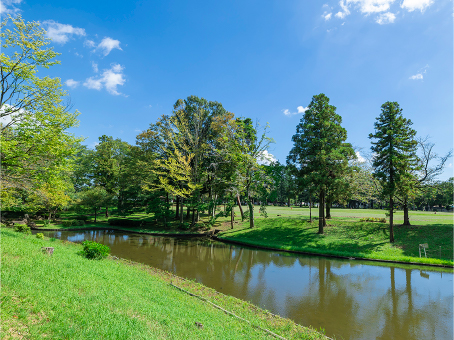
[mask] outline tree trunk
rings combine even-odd
[[[326,217],[324,218],[328,219],[331,219],[330,209],[331,207],[331,202],[327,200],[326,203]]]
[[[286,206],[290,207],[290,197],[288,197],[288,203],[287,201],[288,205]]]
[[[106,205],[105,216],[107,219],[109,216],[108,208]]]
[[[319,234],[323,234],[324,220],[324,204],[325,194],[323,190],[320,191],[319,200]]]
[[[94,221],[96,224],[97,220],[97,209],[99,208],[95,207],[94,211],[95,209],[95,217]]]
[[[240,198],[238,194],[237,196],[237,203],[239,207],[241,215],[242,221],[244,220],[244,213],[242,208]]]
[[[231,211],[231,229],[235,228],[234,227],[234,206],[232,206]]]
[[[168,205],[169,201],[169,193],[166,193],[166,197],[165,201]]]
[[[389,226],[390,232],[390,242],[392,243],[394,242],[393,227],[393,203],[394,205],[392,194],[390,197],[390,204],[389,202],[390,208],[390,222]]]
[[[254,228],[254,217],[252,200],[250,198],[248,201],[249,211],[250,227],[250,228]]]
[[[176,210],[175,219],[178,220],[180,215],[179,207],[180,205],[180,197],[178,196],[176,196]]]
[[[194,226],[195,224],[196,215],[196,211],[195,210],[197,209],[192,209],[192,218],[191,225]]]
[[[403,206],[404,216],[404,221],[403,225],[407,226],[411,225],[409,219],[408,205],[407,201],[405,201]]]
[[[312,205],[312,201],[310,198],[309,203],[310,215],[310,219],[309,221],[311,224],[312,220],[312,216],[311,211]]]
[[[186,219],[189,219],[190,218],[190,214],[191,210],[190,207],[187,207],[187,210]]]
[[[184,213],[184,201],[183,197],[181,197],[180,212],[180,217],[179,215],[180,220],[180,224],[183,225]]]

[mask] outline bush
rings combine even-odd
[[[108,246],[92,241],[85,241],[81,244],[83,245],[83,249],[82,253],[86,258],[91,259],[95,259],[99,260],[104,258],[108,256],[110,253],[110,249]]]
[[[37,233],[36,236],[36,238],[40,239],[44,239],[44,234],[42,233]]]
[[[27,234],[31,234],[31,232],[30,227],[29,227],[26,225],[16,225],[14,228],[15,231],[18,232]]]
[[[360,222],[375,222],[386,223],[386,218],[379,218],[370,217],[366,218],[362,218],[361,217]]]
[[[71,220],[66,220],[62,221],[62,225],[66,227],[77,226],[84,226],[85,224],[86,223],[82,220],[70,219]]]
[[[109,225],[115,226],[130,227],[143,227],[146,223],[145,221],[139,220],[118,219],[109,219],[108,221]]]

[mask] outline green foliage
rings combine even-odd
[[[36,238],[40,239],[44,239],[44,234],[42,233],[37,233],[36,236]]]
[[[367,218],[362,218],[361,217],[360,222],[375,222],[386,223],[386,218],[381,218],[369,217],[365,217]]]
[[[45,228],[49,228],[50,226],[50,221],[46,219],[46,220],[43,221],[43,227]]]
[[[107,257],[110,253],[110,249],[108,246],[92,241],[85,241],[82,243],[83,249],[83,254],[86,258],[100,260]]]
[[[19,224],[14,226],[14,230],[17,232],[24,233],[28,235],[32,233],[30,227],[29,227],[26,225],[21,225]]]
[[[295,167],[297,176],[302,180],[303,184],[311,186],[313,191],[318,193],[319,199],[320,211],[323,212],[326,196],[331,194],[331,201],[335,197],[334,193],[339,194],[346,192],[345,187],[349,185],[344,179],[345,175],[349,170],[348,161],[355,158],[354,152],[350,144],[346,142],[347,136],[347,132],[345,128],[341,127],[342,119],[340,115],[336,114],[336,107],[329,104],[329,98],[323,94],[313,96],[308,108],[296,129],[296,133],[292,138],[294,145],[287,158],[287,162]],[[323,234],[324,216],[320,214],[319,225],[319,232]]]
[[[66,130],[78,125],[78,112],[71,113],[63,100],[67,94],[62,90],[60,78],[38,77],[40,69],[47,73],[47,68],[60,63],[54,59],[57,55],[49,45],[50,41],[38,22],[24,22],[20,15],[14,18],[9,15],[0,25],[1,53],[1,67],[2,81],[0,101],[0,117],[4,123],[0,124],[2,146],[1,155],[2,208],[25,206],[29,212],[44,209],[54,212],[68,203],[69,199],[65,192],[71,187],[68,175],[72,169],[75,146],[81,141]]]
[[[85,225],[85,221],[84,220],[70,219],[68,220],[64,220],[62,221],[62,225],[65,227],[79,226],[83,226]]]
[[[266,205],[262,204],[261,205],[259,209],[259,211],[260,215],[264,217],[264,218],[268,218],[267,208]]]

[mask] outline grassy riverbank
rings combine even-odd
[[[2,279],[1,304],[2,314],[1,321],[2,339],[24,338],[29,339],[53,338],[64,339],[263,339],[272,337],[263,331],[171,286],[170,281],[186,290],[204,297],[225,309],[231,311],[257,325],[290,339],[323,339],[324,335],[297,325],[289,320],[276,317],[246,302],[218,293],[213,290],[191,281],[187,281],[150,267],[121,260],[107,259],[102,261],[88,260],[77,254],[82,246],[66,242],[45,240],[14,232],[6,227],[1,229],[2,255],[1,275]],[[51,246],[55,248],[53,257],[43,254],[40,247]],[[203,327],[197,327],[196,322],[201,323]]]
[[[348,210],[343,214],[327,221],[328,224],[323,235],[318,235],[318,220],[309,223],[306,216],[290,215],[256,220],[256,228],[252,229],[247,228],[247,223],[243,223],[240,227],[222,232],[218,237],[221,239],[277,249],[362,258],[445,265],[453,266],[453,230],[452,217],[446,216],[440,218],[437,223],[426,223],[422,225],[403,226],[395,225],[395,244],[389,244],[388,223],[361,222],[357,216],[346,216]],[[428,252],[429,258],[419,258],[419,247],[420,243],[426,243],[430,246]],[[419,219],[426,219],[433,218],[427,214],[419,213]]]

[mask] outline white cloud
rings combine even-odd
[[[110,94],[115,95],[120,95],[121,93],[117,91],[117,86],[123,85],[125,82],[124,74],[122,72],[124,68],[118,64],[113,64],[110,69],[104,70],[101,76],[97,78],[91,77],[87,79],[83,85],[90,89],[100,90],[104,87]]]
[[[85,40],[84,42],[84,46],[87,47],[92,48],[96,46],[95,42],[91,40]]]
[[[120,42],[121,41],[112,39],[109,37],[105,37],[97,47],[97,49],[99,49],[103,50],[104,57],[105,56],[107,56],[113,49],[117,49],[122,50],[120,47]]]
[[[414,80],[422,80],[423,78],[423,74],[419,73],[410,77],[409,78],[409,79]]]
[[[363,163],[367,160],[365,158],[361,156],[359,151],[356,151],[355,153],[357,157],[357,161],[361,163]]]
[[[79,84],[81,82],[77,81],[76,81],[72,79],[68,79],[65,83],[68,87],[72,88],[76,88]]]
[[[331,19],[332,15],[332,13],[328,13],[328,14],[325,15],[325,13],[323,16],[325,20],[326,21],[330,19]]]
[[[433,4],[434,0],[404,0],[401,5],[401,8],[403,8],[411,12],[415,10],[419,10],[422,12],[428,7]]]
[[[92,61],[92,67],[94,72],[97,73],[98,73],[99,69],[98,71],[98,64]]]
[[[306,107],[306,108],[302,106],[298,106],[297,109],[297,113],[303,113],[308,110],[308,107]]]
[[[70,36],[74,35],[85,36],[86,34],[84,28],[78,28],[68,24],[61,24],[52,20],[47,21],[42,22],[47,28],[47,37],[51,39],[56,43],[65,44],[70,38]]]
[[[21,0],[3,0],[1,1],[0,2],[0,13],[4,15],[8,14],[13,15],[21,11],[20,9],[15,6],[18,5],[23,1]]]
[[[292,112],[288,109],[284,109],[281,111],[285,114],[283,115],[289,116],[298,114],[303,113],[308,109],[308,107],[298,106],[296,112]]]
[[[389,10],[391,4],[396,0],[346,0],[347,5],[352,4],[358,7],[361,13],[369,14],[374,13],[384,12]]]
[[[268,165],[272,162],[276,162],[277,160],[274,155],[270,153],[266,150],[264,150],[259,155],[257,159],[259,164],[264,165]]]
[[[339,3],[340,7],[341,7],[342,11],[339,11],[335,16],[342,19],[346,17],[346,16],[350,14],[350,12],[345,2],[345,0],[341,0]]]
[[[380,14],[376,19],[376,22],[381,25],[386,24],[392,23],[394,22],[396,18],[395,14],[394,14],[390,12]]]

